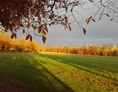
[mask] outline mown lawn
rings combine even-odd
[[[66,54],[44,53],[40,54],[16,53],[0,53],[0,80],[4,81],[15,87],[19,88],[25,92],[118,92],[118,57],[113,57],[95,56],[86,56],[78,55]]]

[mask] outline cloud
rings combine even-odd
[[[84,35],[81,28],[80,28],[76,25],[72,25],[72,31],[66,30],[65,31],[61,25],[60,27],[60,25],[49,28],[50,31],[49,32],[47,35],[47,40],[46,44],[43,44],[40,39],[40,41],[39,40],[40,38],[38,36],[38,40],[39,44],[44,45],[79,45],[94,44],[117,44],[118,34],[117,27],[117,23],[112,23],[108,21],[110,20],[104,21],[104,19],[99,22],[97,23],[92,23],[88,25],[82,25],[86,28],[87,32],[87,35]]]
[[[96,44],[118,44],[117,40],[118,38],[118,33],[117,29],[118,29],[117,23],[113,22],[110,21],[110,18],[106,17],[108,16],[103,16],[101,20],[99,22],[98,19],[100,17],[96,17],[95,19],[97,22],[95,23],[91,21],[90,24],[87,25],[84,21],[84,20],[92,15],[89,14],[91,14],[90,11],[86,10],[86,11],[81,9],[79,12],[80,12],[80,14],[79,16],[76,12],[75,15],[76,19],[80,21],[83,21],[81,26],[83,26],[87,31],[87,35],[84,35],[82,30],[78,25],[77,23],[74,23],[70,26],[72,26],[72,31],[66,30],[64,30],[63,26],[59,25],[53,26],[54,27],[49,27],[49,33],[47,35],[47,40],[45,44],[43,44],[40,37],[35,37],[36,40],[39,44],[44,45],[79,45]],[[72,18],[69,20],[73,20]],[[86,6],[88,7],[91,5]]]

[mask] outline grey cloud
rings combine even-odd
[[[110,22],[110,19],[108,17],[104,16],[103,17],[99,22],[98,19],[100,17],[97,17],[95,18],[97,22],[96,23],[92,22],[89,22],[91,23],[87,25],[84,21],[82,25],[87,31],[87,35],[84,35],[81,28],[78,27],[77,23],[73,23],[72,26],[72,31],[66,30],[64,30],[63,26],[59,25],[57,25],[53,27],[49,27],[49,33],[47,35],[47,39],[46,44],[43,44],[40,37],[35,37],[35,39],[39,44],[44,45],[78,45],[95,44],[118,44],[118,29],[117,31],[118,27],[117,21],[116,23],[112,22]],[[90,16],[91,16],[89,11],[86,11],[80,10],[80,15],[76,14],[75,15],[77,19],[78,20],[82,21],[83,19],[83,21]]]
[[[109,23],[104,21],[100,21],[102,22],[99,22],[95,24],[91,23],[90,25],[84,25],[87,31],[87,35],[84,35],[81,28],[78,28],[76,24],[74,27],[74,25],[72,26],[73,30],[72,31],[66,30],[64,30],[62,26],[58,26],[52,27],[50,32],[47,35],[47,39],[48,39],[45,45],[81,45],[92,44],[117,44],[118,34],[117,28],[117,24],[115,23]],[[44,45],[42,42],[40,42],[42,46],[43,45]]]

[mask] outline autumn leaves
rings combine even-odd
[[[74,21],[78,23],[79,27],[82,28],[84,34],[86,35],[86,30],[85,28],[80,26],[78,19],[77,21],[76,19],[73,12],[74,12],[74,7],[78,6],[82,6],[85,4],[84,0],[71,0],[73,1],[67,0],[11,0],[10,2],[9,0],[9,5],[7,1],[2,2],[1,0],[0,2],[1,6],[0,8],[1,12],[0,10],[1,16],[0,14],[0,19],[5,19],[3,25],[3,26],[7,32],[7,30],[11,31],[11,38],[17,38],[18,33],[16,32],[21,31],[22,31],[23,34],[26,34],[26,40],[28,40],[32,41],[33,35],[35,35],[35,34],[39,36],[40,35],[44,44],[46,41],[46,35],[48,32],[48,26],[52,26],[54,25],[61,24],[64,28],[65,29],[72,30],[71,25],[71,24],[68,18],[71,16],[74,17]],[[91,16],[84,21],[88,24],[90,23],[90,21],[96,22],[95,18]],[[99,20],[101,19],[104,12],[101,13]],[[87,2],[91,2],[91,3],[95,2],[94,0],[90,0]],[[105,15],[108,17],[110,17],[110,15],[108,14]],[[8,7],[3,7],[6,6]],[[8,16],[3,16],[6,15]],[[111,21],[113,20],[112,18]],[[17,3],[17,7],[16,5]],[[101,4],[100,6],[102,6]],[[62,13],[63,12],[65,13]],[[67,14],[68,13],[70,14]]]

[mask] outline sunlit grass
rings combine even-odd
[[[6,81],[10,84],[15,86],[23,90],[25,90],[25,92],[42,92],[40,91],[47,92],[96,92],[118,92],[118,57],[111,57],[91,56],[83,56],[79,55],[63,54],[50,53],[36,54],[16,53],[0,53],[0,80],[2,80]]]

